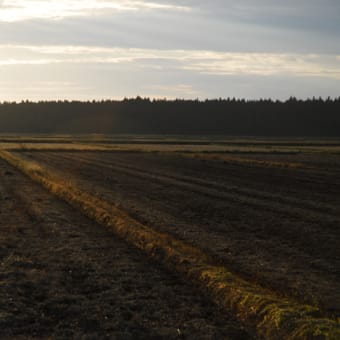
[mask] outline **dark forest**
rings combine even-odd
[[[264,100],[251,101],[232,99],[221,99],[201,101],[197,100],[151,100],[147,98],[139,97],[120,101],[107,100],[86,102],[76,101],[53,101],[9,103],[5,102],[0,104],[0,133],[66,133],[85,134],[89,133],[112,134],[170,134],[252,136],[288,136],[335,137],[340,136],[340,97],[336,99],[319,99],[299,100],[293,97],[284,102],[280,101]]]

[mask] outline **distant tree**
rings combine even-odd
[[[64,100],[31,102],[24,100],[19,103],[3,101],[0,105],[0,132],[5,133],[127,133],[154,134],[209,134],[232,135],[273,136],[335,136],[340,137],[340,97],[333,99],[329,97],[324,101],[322,97],[304,100],[299,100],[292,96],[286,101],[274,101],[270,99],[248,100],[232,98],[223,99],[221,98],[201,101],[197,99],[191,100],[178,99],[174,100],[142,98],[138,96],[134,98],[125,98],[121,101],[110,100],[90,101],[85,102]]]

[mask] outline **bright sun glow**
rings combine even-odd
[[[68,17],[87,16],[99,14],[108,11],[116,11],[120,12],[125,11],[152,10],[166,10],[189,11],[190,9],[184,6],[177,6],[169,4],[161,4],[156,2],[146,1],[118,0],[81,0],[24,0],[5,0],[0,3],[0,21],[8,22],[12,22],[33,19],[54,19],[56,20]]]

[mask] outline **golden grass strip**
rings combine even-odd
[[[0,150],[7,151],[13,151],[11,152],[20,151],[106,151],[111,150],[110,146],[101,145],[101,146],[88,144],[76,143],[24,143],[14,142],[12,143],[0,143]]]
[[[246,281],[229,271],[225,267],[216,265],[209,257],[200,250],[189,245],[167,234],[159,232],[147,226],[142,224],[108,202],[91,195],[58,177],[49,169],[35,162],[24,159],[20,155],[0,150],[0,156],[10,164],[18,168],[34,180],[42,184],[52,192],[74,206],[81,209],[87,216],[112,229],[116,234],[144,251],[150,256],[183,275],[206,291],[218,305],[233,312],[239,320],[249,327],[255,328],[259,336],[269,339],[340,339],[340,322],[324,317],[317,307],[300,304],[292,300],[284,298],[251,282]]]
[[[253,166],[253,165],[258,166],[278,167],[283,168],[312,168],[312,167],[302,163],[296,162],[285,162],[281,161],[263,160],[256,159],[252,158],[240,157],[232,155],[225,154],[211,153],[187,153],[185,154],[181,154],[183,157],[207,160],[216,160],[233,163],[242,164]],[[268,154],[270,153],[266,152]]]

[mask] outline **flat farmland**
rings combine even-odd
[[[41,182],[62,183],[62,187],[75,188],[99,206],[101,201],[113,209],[110,214],[122,211],[130,221],[184,244],[207,257],[210,264],[226,269],[230,275],[276,298],[278,306],[281,301],[312,309],[312,317],[329,320],[337,330],[340,306],[340,158],[338,141],[283,141],[275,142],[240,140],[234,143],[230,140],[208,142],[200,140],[147,142],[143,140],[130,144],[109,140],[92,141],[78,140],[65,149],[56,143],[31,143],[28,147],[14,141],[5,141],[5,158],[10,164],[1,160],[1,193],[2,241],[7,245],[2,255],[2,277],[8,280],[8,295],[17,274],[33,290],[27,283],[27,275],[33,275],[33,280],[43,280],[50,262],[56,285],[42,296],[30,295],[37,307],[43,308],[51,298],[51,308],[77,308],[84,320],[92,314],[93,330],[122,336],[122,328],[148,336],[194,336],[200,338],[244,338],[253,336],[260,322],[252,322],[248,312],[241,310],[235,301],[226,308],[219,292],[210,299],[209,284],[206,293],[201,282],[177,269],[190,266],[183,261],[177,267],[163,260],[162,249],[153,252],[151,257],[136,248],[149,249],[137,240],[134,247],[122,231],[118,237],[101,223],[81,215],[82,204],[66,195],[69,204],[61,201],[13,167],[14,164],[34,179],[41,178]],[[93,304],[108,315],[109,321],[99,322]],[[53,301],[57,290],[65,295],[65,304]],[[51,330],[48,325],[54,317],[46,315],[44,327],[47,335]],[[18,330],[24,327],[17,320],[11,327]],[[70,294],[63,284],[72,285],[75,292]],[[74,273],[64,278],[64,267]],[[111,325],[114,312],[117,317],[115,329]],[[85,332],[77,322],[76,332]],[[51,191],[63,196],[52,184]],[[104,286],[95,289],[96,279]],[[85,293],[86,289],[90,289],[91,302]],[[78,276],[89,278],[84,283]],[[12,320],[2,317],[1,323]],[[135,320],[133,307],[138,310]],[[13,208],[21,213],[12,214]],[[34,268],[34,262],[42,267]],[[75,324],[78,318],[70,318]],[[139,329],[132,328],[137,322]],[[261,324],[258,329],[261,336]]]
[[[163,269],[141,252],[115,236],[108,230],[88,219],[79,212],[58,199],[5,162],[0,160],[0,217],[1,264],[0,269],[1,284],[0,301],[0,339],[81,339],[113,339],[166,339],[189,338],[193,336],[198,339],[246,339],[254,338],[229,313],[218,313],[217,308],[196,289],[184,282],[179,277]]]

